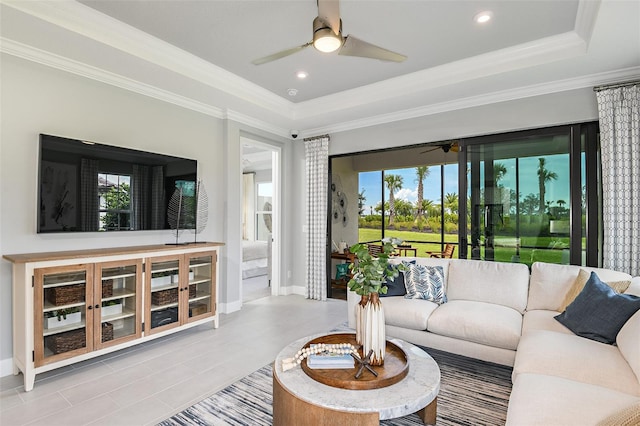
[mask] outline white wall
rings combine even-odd
[[[1,72],[2,76],[0,146],[0,249],[2,254],[8,254],[163,243],[172,241],[171,231],[152,231],[105,233],[36,234],[37,177],[39,133],[57,135],[190,158],[198,159],[198,174],[205,185],[209,198],[209,219],[207,228],[198,236],[198,240],[223,241],[225,234],[223,226],[225,188],[223,184],[226,168],[221,153],[224,145],[222,120],[184,109],[159,101],[97,82],[2,54]],[[3,259],[0,263],[0,375],[10,374],[12,350],[11,264]],[[225,248],[221,252],[221,262],[225,263]],[[223,289],[221,303],[228,303]],[[184,238],[191,239],[194,235],[184,232]],[[221,288],[225,288],[226,282],[222,279]]]

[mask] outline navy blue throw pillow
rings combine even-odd
[[[381,297],[392,296],[404,296],[406,293],[405,280],[403,272],[399,272],[398,276],[393,279],[388,279],[386,283],[387,289],[387,293],[378,295]],[[415,264],[415,261],[405,262],[403,263],[408,263]]]
[[[613,344],[619,331],[631,316],[640,309],[640,297],[628,294],[620,294],[601,281],[595,272],[591,272],[590,277],[583,289],[563,313],[558,315],[554,318],[577,335],[606,344]]]

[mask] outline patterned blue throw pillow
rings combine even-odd
[[[405,298],[412,299],[424,299],[438,304],[442,304],[447,302],[444,286],[444,272],[442,266],[428,266],[417,264],[405,264],[409,269],[403,273],[404,277],[406,290]]]

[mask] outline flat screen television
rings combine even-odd
[[[38,190],[39,198],[37,233],[72,232],[125,231],[170,229],[167,213],[169,202],[176,188],[182,188],[184,193],[193,192],[197,179],[197,161],[190,159],[42,134],[40,140]],[[180,225],[181,229],[193,229],[193,223]]]

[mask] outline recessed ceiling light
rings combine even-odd
[[[300,71],[296,73],[297,78],[300,79],[304,79],[308,77],[308,73],[304,71]]]
[[[474,16],[474,21],[481,24],[489,21],[492,19],[493,13],[490,11],[484,11],[479,13]]]

